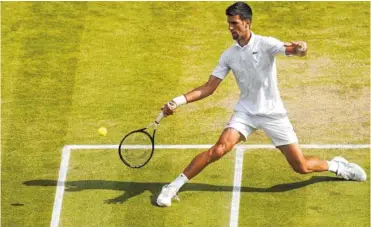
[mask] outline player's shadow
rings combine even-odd
[[[95,180],[81,180],[79,181],[67,181],[65,184],[65,191],[70,192],[75,192],[85,190],[110,190],[123,191],[124,193],[116,198],[105,200],[104,203],[124,203],[129,199],[138,195],[148,190],[151,194],[150,198],[153,205],[156,205],[155,200],[165,182],[152,182],[148,183],[117,181]],[[261,193],[275,193],[284,192],[301,188],[316,183],[332,181],[343,181],[339,178],[326,176],[314,176],[309,179],[304,181],[274,185],[274,186],[266,188],[248,187],[245,186],[240,188],[240,192]],[[183,187],[181,188],[180,192],[189,191],[201,191],[222,192],[220,191],[231,192],[237,189],[232,186],[213,185],[201,183],[188,183]],[[63,185],[63,182],[59,182],[54,180],[33,180],[24,182],[24,185],[29,186],[50,186]]]

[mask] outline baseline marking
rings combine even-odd
[[[57,185],[50,226],[53,227],[58,227],[59,225],[66,179],[71,151],[74,150],[88,150],[111,149],[118,149],[118,145],[65,145],[62,150],[62,154]],[[238,214],[240,193],[242,170],[243,152],[247,149],[272,149],[276,148],[272,145],[260,144],[262,145],[238,145],[234,147],[237,150],[236,155],[235,176],[233,189],[231,213],[231,219],[230,226],[237,227],[238,223]],[[300,148],[307,149],[364,149],[371,148],[371,144],[302,144]],[[156,149],[209,149],[213,144],[195,144],[193,145],[156,145]],[[144,149],[140,146],[134,146],[135,149]],[[236,160],[242,160],[240,162]]]
[[[371,148],[371,144],[301,144],[300,147],[304,149],[362,149]],[[213,146],[213,144],[186,144],[182,145],[155,145],[155,149],[207,149]],[[72,150],[83,150],[90,149],[94,150],[101,149],[118,149],[118,145],[95,145],[68,145],[64,146]],[[235,145],[235,149],[241,148],[246,150],[247,149],[275,149],[274,145],[268,144],[259,144],[257,145]],[[137,149],[141,149],[146,148],[146,146],[134,145],[126,145],[125,147]]]

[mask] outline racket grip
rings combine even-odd
[[[157,124],[161,123],[160,122],[164,117],[164,115],[162,111],[161,111],[157,118],[156,117],[155,123]]]

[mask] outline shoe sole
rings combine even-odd
[[[170,207],[171,205],[172,204],[168,204],[162,203],[157,200],[156,202],[158,206],[165,207]]]

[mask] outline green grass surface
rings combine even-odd
[[[180,195],[181,202],[173,202],[173,209],[164,209],[153,205],[161,187],[167,182],[169,172],[176,172],[180,168],[198,152],[197,150],[157,150],[154,158],[149,166],[140,171],[126,168],[118,161],[111,161],[117,159],[117,154],[111,150],[105,151],[77,151],[72,152],[71,162],[65,198],[65,207],[74,207],[75,209],[64,209],[60,226],[172,226],[177,226],[182,224],[190,226],[226,226],[229,222],[229,207],[231,196],[231,179],[233,179],[233,155],[211,167],[204,177],[209,179],[205,182],[196,180],[185,187]],[[106,165],[112,163],[103,171],[98,167]],[[99,214],[95,211],[99,205]],[[154,171],[158,173],[154,177]],[[76,209],[82,211],[76,213]],[[177,154],[181,152],[181,157]],[[176,162],[173,161],[176,156]],[[196,204],[203,204],[202,206]]]
[[[295,226],[299,227],[326,226],[369,226],[370,202],[368,195],[370,191],[370,185],[366,183],[352,182],[342,181],[330,174],[317,173],[303,176],[296,174],[292,171],[282,155],[278,152],[271,152],[260,150],[245,152],[244,159],[244,170],[242,178],[242,182],[240,212],[240,220],[241,226]],[[366,172],[370,173],[370,165],[369,163],[370,155],[368,150],[359,151],[349,150],[335,150],[317,150],[313,151],[305,150],[306,155],[322,157],[328,159],[338,155],[349,157],[349,161],[357,163],[365,168]]]
[[[1,2],[1,123],[1,149],[2,167],[1,226],[49,226],[60,162],[60,149],[67,144],[117,144],[126,132],[146,125],[156,117],[162,105],[174,97],[204,83],[215,66],[221,53],[232,44],[224,12],[231,2]],[[301,143],[369,143],[370,117],[370,2],[251,2],[254,12],[253,31],[258,34],[274,36],[284,41],[305,40],[310,48],[306,58],[279,57],[277,61],[280,91]],[[152,199],[161,189],[162,184],[173,179],[198,151],[160,150],[145,169],[136,171],[125,168],[114,151],[77,151],[72,154],[67,185],[81,190],[66,190],[61,219],[61,226],[189,226],[228,226],[234,161],[232,153],[208,168],[180,192],[181,201],[169,209],[161,209],[153,206]],[[331,181],[315,183],[280,193],[258,193],[242,192],[241,197],[240,226],[308,226],[314,225],[330,226],[343,220],[343,226],[369,226],[369,182],[357,183]],[[212,97],[180,108],[176,115],[163,121],[157,135],[157,144],[211,144],[216,141],[229,118],[239,95],[232,74],[221,85]],[[301,183],[324,174],[301,176],[293,173],[278,153],[260,151],[246,154],[242,186],[267,188],[279,184]],[[369,172],[369,154],[364,150],[326,150],[313,153],[325,159],[339,154],[357,162]],[[119,197],[126,193],[139,193],[141,187],[146,190],[122,203],[108,204],[103,201]],[[256,132],[247,143],[271,143],[263,133]],[[98,136],[97,129],[101,126],[108,127],[108,136]],[[346,214],[337,219],[333,206]],[[280,223],[277,215],[292,217]],[[268,168],[277,162],[277,169]],[[35,182],[31,186],[24,182]]]

